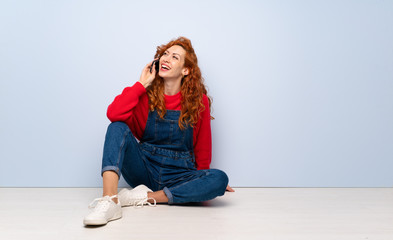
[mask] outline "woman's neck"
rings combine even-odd
[[[181,79],[176,79],[178,80],[164,80],[164,94],[167,95],[171,96],[177,94],[181,89]]]

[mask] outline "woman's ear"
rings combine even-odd
[[[183,75],[186,76],[189,74],[189,69],[187,68],[186,67],[183,71]]]

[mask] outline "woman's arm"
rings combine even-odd
[[[205,106],[205,110],[201,114],[201,119],[198,121],[194,138],[194,150],[195,158],[197,166],[196,166],[198,170],[205,169],[209,169],[211,161],[212,155],[212,145],[211,128],[210,111],[208,99],[205,94],[203,97],[203,102]]]
[[[108,107],[107,111],[107,115],[108,119],[112,122],[121,121],[125,122],[132,117],[135,108],[139,101],[140,96],[147,92],[140,82],[136,82],[133,86],[125,88],[120,95],[116,96],[114,100]]]
[[[146,89],[151,83],[154,80],[156,72],[154,67],[152,72],[150,72],[150,66],[154,60],[147,64],[142,71],[139,81],[135,83],[132,87],[126,87],[121,94],[117,96],[114,100],[108,107],[107,112],[107,116],[111,122],[117,121],[121,121],[125,122],[131,118],[133,114],[133,111],[138,103],[141,96],[146,93]],[[157,60],[158,58],[154,59]]]

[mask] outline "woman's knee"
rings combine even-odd
[[[107,136],[112,136],[114,135],[121,136],[125,137],[123,136],[131,137],[131,139],[134,139],[135,144],[136,142],[136,138],[134,134],[127,124],[125,122],[119,121],[115,121],[117,122],[111,122],[108,127],[107,132]]]
[[[212,174],[214,174],[216,181],[217,184],[219,189],[223,190],[225,192],[227,186],[229,182],[229,179],[227,175],[224,171],[217,169],[210,169]]]
[[[118,121],[114,122],[111,122],[108,127],[108,131],[114,130],[117,129],[125,130],[129,129],[128,125],[124,122]]]

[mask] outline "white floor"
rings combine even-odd
[[[97,188],[0,188],[0,240],[25,239],[124,239],[168,239],[172,240],[211,239],[279,239],[288,240],[297,239],[301,240],[342,239],[374,239],[389,240],[393,239],[393,188],[235,188],[235,193],[227,193],[223,196],[203,203],[187,206],[172,206],[161,204],[154,207],[145,206],[141,208],[128,207],[123,209],[123,217],[102,227],[83,227],[83,217],[89,211],[87,207],[91,200],[101,195],[101,189]]]

